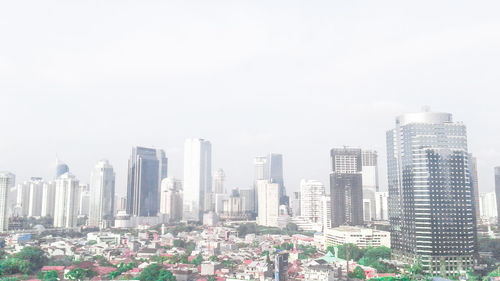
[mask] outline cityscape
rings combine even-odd
[[[383,1],[220,0],[158,1],[89,0],[83,1],[3,1],[0,5],[0,260],[0,281],[132,280],[145,281],[500,281],[500,132],[497,122],[500,118],[500,2],[495,0]]]
[[[452,114],[426,110],[421,112],[404,114],[395,118],[395,127],[386,132],[388,191],[380,189],[377,151],[346,146],[331,148],[330,181],[326,184],[314,179],[301,179],[299,191],[288,193],[283,175],[285,156],[274,152],[253,159],[254,186],[247,189],[231,189],[226,185],[224,169],[212,169],[212,142],[199,138],[187,138],[184,144],[183,179],[169,177],[167,156],[162,149],[137,146],[132,148],[128,162],[127,191],[126,198],[115,194],[115,173],[109,160],[99,160],[91,171],[89,184],[85,184],[71,173],[69,165],[57,159],[53,178],[47,180],[37,177],[17,183],[14,172],[0,173],[0,225],[4,255],[0,265],[5,278],[23,279],[27,276],[45,280],[61,279],[96,280],[124,279],[201,280],[330,280],[361,279],[365,280],[443,278],[472,280],[498,271],[494,269],[496,254],[483,247],[484,239],[496,239],[500,235],[495,230],[499,217],[497,203],[500,199],[500,167],[494,167],[497,193],[480,193],[478,187],[477,160],[467,147],[466,125],[453,119]]]

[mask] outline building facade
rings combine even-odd
[[[280,202],[280,185],[277,183],[273,183],[268,180],[257,180],[258,194],[258,211],[257,224],[265,226],[278,227],[278,222]]]
[[[396,127],[387,133],[388,182],[389,192],[389,217],[391,228],[391,247],[394,258],[412,264],[420,262],[426,274],[449,276],[472,267],[477,250],[476,226],[473,194],[469,164],[469,155],[467,149],[466,127],[462,123],[454,122],[450,113],[422,112],[402,115],[396,118]]]
[[[159,213],[160,189],[160,184],[163,179],[167,177],[167,169],[168,161],[163,150],[143,147],[134,147],[129,161],[128,170],[127,197],[127,213],[133,216],[155,216]]]
[[[65,228],[71,228],[77,226],[77,220],[79,204],[79,181],[75,177],[75,176],[69,173],[65,173],[57,178],[55,181],[55,190],[56,188],[55,196],[54,223],[54,227]]]
[[[15,184],[14,179],[15,181],[15,177],[12,173],[6,172],[0,172],[0,232],[7,231],[8,229],[8,203],[9,189]]]
[[[183,202],[182,181],[174,178],[166,178],[162,180],[161,189],[161,194],[160,213],[167,215],[170,222],[179,222],[182,218]]]
[[[106,227],[111,226],[114,220],[114,212],[115,208],[114,204],[115,196],[115,173],[112,165],[110,165],[108,160],[101,160],[96,165],[91,173],[90,194],[89,223],[89,225],[97,227]]]
[[[213,199],[211,195],[212,191],[212,173],[211,164],[212,166],[211,153],[212,147],[209,141],[202,139],[192,138],[194,139],[186,139],[184,146],[184,179],[183,183],[184,187],[184,196],[183,219],[187,221],[201,221],[203,217],[203,213],[212,209],[212,203]]]
[[[378,175],[377,152],[373,150],[362,150],[362,170],[363,202],[363,218],[365,222],[369,222],[376,219],[376,210],[375,193],[379,191]]]
[[[325,189],[324,185],[320,182],[316,180],[301,180],[300,187],[300,216],[314,223],[321,223],[321,199],[325,193]]]
[[[390,247],[390,232],[377,230],[369,228],[356,227],[350,226],[342,226],[339,227],[328,229],[324,232],[326,244],[328,246],[337,246],[347,244],[355,244],[360,248],[377,247],[381,246]]]
[[[497,225],[500,225],[500,208],[497,207],[500,206],[500,166],[494,168],[495,184],[496,203],[497,209]]]
[[[363,195],[362,190],[363,186],[362,181],[362,153],[361,149],[343,147],[345,148],[333,148],[330,153],[332,169],[330,175],[330,191],[331,199],[332,227],[344,225],[363,225]]]

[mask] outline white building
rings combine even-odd
[[[320,198],[321,203],[321,215],[320,213],[322,228],[324,232],[327,228],[331,228],[331,196],[329,195],[325,195]]]
[[[115,173],[112,165],[109,164],[108,160],[101,160],[96,165],[91,173],[89,212],[89,218],[88,222],[90,226],[106,227],[111,225],[114,219],[114,209],[115,187]]]
[[[327,247],[328,246],[336,246],[345,244],[350,243],[354,244],[361,248],[372,247],[376,247],[383,246],[390,247],[390,232],[352,226],[342,226],[334,228],[328,229],[324,232]]]
[[[202,213],[211,209],[212,203],[210,199],[212,191],[212,186],[211,155],[211,144],[208,140],[194,138],[194,139],[186,139],[184,146],[184,198],[183,219],[190,221],[200,221],[202,218]]]
[[[490,192],[486,193],[482,193],[480,194],[479,203],[480,215],[482,219],[488,221],[492,219],[497,217],[497,207],[496,196],[495,192]]]
[[[29,200],[27,206],[28,204],[27,216],[30,217],[39,217],[41,216],[42,206],[42,200],[41,200],[43,193],[43,187],[44,183],[42,179],[43,178],[31,178],[31,180],[27,182],[29,190],[28,196]]]
[[[388,220],[388,192],[376,192],[375,195],[375,199],[376,219],[379,220]]]
[[[11,173],[7,172],[0,172],[0,232],[7,231],[8,229],[8,200],[9,190],[14,184],[13,180],[15,180],[15,176]]]
[[[88,184],[80,184],[79,188],[78,199],[78,215],[81,216],[87,216],[89,215],[90,197],[90,189]]]
[[[55,180],[56,184],[56,191],[55,202],[58,202],[55,204],[54,217],[54,227],[66,228],[77,227],[77,219],[79,203],[79,181],[75,177],[75,176],[69,173],[65,173]]]
[[[54,217],[55,201],[55,197],[56,185],[55,181],[52,181],[48,182],[43,183],[42,200],[41,216],[44,217]]]
[[[278,227],[279,206],[280,185],[277,183],[272,183],[267,180],[257,180],[258,198],[258,211],[257,224],[265,226]]]
[[[17,185],[16,207],[16,215],[23,216],[28,216],[29,200],[30,184],[28,180],[24,182]]]
[[[225,187],[225,174],[223,170],[224,169],[218,169],[215,173],[213,177],[213,192],[216,194],[223,194],[227,193]]]
[[[376,194],[379,190],[378,179],[377,152],[373,150],[362,150],[362,179],[363,201],[363,221],[368,222],[376,219],[376,205],[375,198]]]
[[[320,182],[316,180],[306,180],[302,179],[300,185],[300,212],[301,216],[310,221],[314,223],[321,223],[321,198],[325,193],[325,189],[324,185]]]
[[[182,189],[182,181],[174,178],[166,178],[162,180],[161,186],[160,213],[166,214],[171,222],[176,222],[182,219],[183,198]]]

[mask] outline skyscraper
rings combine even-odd
[[[216,194],[223,194],[227,193],[224,186],[225,182],[225,174],[223,170],[222,169],[218,169],[215,173],[213,179],[213,192]]]
[[[60,161],[58,160],[60,159],[56,159],[56,172],[55,177],[56,179],[62,175],[69,172],[69,168],[68,165]]]
[[[182,218],[183,202],[182,185],[182,181],[174,178],[166,178],[162,180],[161,188],[161,192],[160,213],[167,215],[170,222],[179,222]]]
[[[330,176],[331,213],[332,215],[332,227],[336,227],[342,225],[363,225],[362,182],[362,154],[361,149],[351,148],[343,147],[345,148],[335,148],[330,151],[332,169]]]
[[[75,177],[75,176],[69,173],[65,173],[57,178],[55,181],[56,185],[55,199],[54,222],[54,227],[67,228],[77,227],[77,219],[79,204],[79,181]]]
[[[161,180],[167,177],[167,159],[163,150],[143,147],[134,147],[129,161],[128,170],[127,197],[127,213],[134,216],[155,216],[159,213],[160,187]]]
[[[265,226],[277,227],[278,225],[279,208],[280,204],[279,203],[280,185],[277,183],[273,183],[268,180],[257,180],[258,196],[258,211],[257,224]]]
[[[114,215],[115,184],[115,173],[112,165],[110,165],[108,160],[100,160],[91,172],[90,193],[89,225],[93,226],[106,227],[111,225],[113,221]]]
[[[12,173],[6,172],[0,172],[0,232],[7,231],[8,229],[8,200],[9,190],[14,184],[15,177]]]
[[[363,195],[363,218],[365,222],[375,220],[376,214],[376,210],[375,193],[379,191],[378,180],[378,173],[377,156],[377,152],[373,150],[362,150],[362,173]]]
[[[471,182],[473,193],[475,214],[476,222],[480,222],[481,218],[480,219],[479,194],[479,184],[478,177],[477,162],[477,158],[469,154],[469,166],[471,177]]]
[[[257,181],[262,180],[267,180],[272,183],[276,183],[280,186],[279,190],[280,204],[289,205],[288,198],[286,195],[286,190],[284,185],[283,174],[283,159],[282,154],[270,153],[266,156],[259,156],[254,159],[254,182],[255,196],[256,200],[259,196],[258,195]],[[257,199],[255,202],[256,206],[255,207],[257,211],[259,202]]]
[[[88,184],[81,184],[79,185],[78,194],[78,215],[80,216],[84,216],[88,217],[89,215],[90,201],[90,188]]]
[[[325,189],[324,185],[320,182],[315,180],[301,180],[300,187],[300,213],[302,217],[314,223],[321,223],[321,198],[325,193]]]
[[[28,198],[29,196],[28,209],[27,216],[30,217],[37,217],[41,216],[42,206],[42,200],[44,182],[43,182],[42,178],[40,178],[32,177],[28,183],[29,189],[29,193]]]
[[[388,220],[388,192],[376,192],[375,196],[376,200],[375,199],[376,215],[376,219],[379,220]]]
[[[30,193],[30,183],[29,181],[25,181],[22,183],[17,184],[16,209],[16,215],[24,216],[28,216],[29,203]]]
[[[211,144],[208,140],[193,138],[185,140],[184,149],[184,179],[183,183],[184,187],[184,198],[183,219],[190,221],[201,221],[203,212],[211,210],[212,206],[212,199],[210,195],[212,191],[211,150]]]
[[[497,214],[497,221],[498,219],[497,225],[500,225],[500,166],[494,168],[495,178],[495,192],[496,196]]]
[[[396,127],[387,133],[388,182],[389,192],[389,216],[391,228],[391,245],[393,258],[414,264],[420,261],[425,272],[432,275],[447,275],[456,274],[473,266],[476,253],[476,231],[473,193],[468,160],[466,129],[464,124],[452,121],[452,115],[448,113],[423,112],[402,115],[396,118]]]
[[[55,205],[55,201],[56,185],[55,181],[49,181],[51,182],[46,182],[43,184],[42,199],[42,205],[41,216],[44,217],[54,217]]]

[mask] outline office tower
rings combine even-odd
[[[183,219],[189,221],[201,221],[203,212],[211,210],[212,206],[212,199],[210,195],[212,192],[212,186],[211,155],[211,144],[208,140],[194,138],[185,140],[184,149],[184,198]]]
[[[161,194],[160,213],[167,215],[170,222],[177,222],[182,219],[183,201],[182,185],[182,181],[174,178],[166,178],[162,180],[161,187]]]
[[[320,200],[321,202],[321,212],[320,214],[323,231],[332,227],[332,223],[331,204],[331,196],[329,195],[323,195]]]
[[[28,183],[29,189],[29,194],[28,196],[29,198],[27,216],[30,217],[39,217],[41,216],[42,206],[43,184],[44,185],[42,178],[40,178],[32,177]]]
[[[225,179],[225,174],[223,170],[222,169],[218,169],[215,173],[213,179],[213,192],[217,194],[222,194],[226,193],[225,186],[224,187]]]
[[[291,195],[290,202],[290,206],[291,214],[293,217],[297,217],[301,215],[301,196],[300,192],[293,192]]]
[[[56,185],[55,199],[54,222],[54,227],[67,228],[77,227],[77,219],[79,204],[79,181],[75,177],[75,176],[69,173],[65,173],[57,178],[55,181]]]
[[[302,217],[314,223],[321,223],[321,198],[325,193],[325,189],[324,185],[320,182],[316,180],[306,180],[302,179],[300,185],[300,213]]]
[[[163,179],[167,177],[167,159],[163,150],[159,149],[140,147],[134,147],[128,164],[127,202],[127,214],[134,216],[155,216],[159,213],[160,189],[160,184]]]
[[[115,173],[112,165],[110,165],[108,160],[100,160],[95,166],[91,173],[90,188],[90,197],[89,218],[88,222],[90,226],[105,228],[112,225],[114,218],[115,183]]]
[[[491,219],[495,218],[495,222],[496,222],[497,216],[497,209],[496,192],[489,192],[487,193],[481,193],[479,197],[480,197],[480,201],[479,206],[481,218],[489,222]]]
[[[332,170],[330,174],[330,189],[331,201],[332,223],[332,227],[336,227],[342,225],[363,225],[362,174],[362,156],[361,149],[351,148],[343,147],[345,148],[335,148],[331,150],[331,158]]]
[[[42,203],[41,216],[44,217],[54,217],[55,205],[55,201],[56,185],[55,181],[52,181],[48,182],[44,182],[43,186],[42,197]]]
[[[289,253],[285,252],[278,252],[275,257],[275,279],[273,280],[280,281],[284,281],[289,280],[288,271],[288,261]]]
[[[500,227],[500,207],[497,206],[500,206],[500,166],[494,168],[495,180],[495,191],[496,197],[497,215],[497,225],[499,225]]]
[[[229,197],[224,200],[223,201],[223,217],[227,219],[237,219],[242,218],[243,214],[243,201],[238,190],[234,189],[231,193]]]
[[[230,195],[226,194],[215,194],[215,200],[214,198],[215,204],[214,209],[216,214],[220,216],[223,212],[223,205],[224,201],[228,199]]]
[[[9,189],[14,185],[15,177],[12,173],[6,172],[0,172],[0,232],[7,231],[8,229],[8,201]]]
[[[473,201],[474,205],[475,215],[476,222],[480,222],[480,218],[479,201],[479,192],[478,177],[477,162],[477,158],[472,156],[472,154],[469,154],[469,167],[471,178],[471,183],[473,192],[473,196],[474,200]]]
[[[452,115],[448,113],[423,112],[402,115],[396,118],[396,127],[387,132],[388,180],[389,192],[389,216],[391,228],[391,245],[393,258],[413,264],[421,262],[424,272],[431,275],[452,275],[466,270],[474,265],[474,258],[477,252],[476,245],[477,240],[472,186],[468,162],[466,128],[464,124],[452,121]]]
[[[256,184],[258,180],[267,180],[273,183],[278,183],[280,187],[279,191],[280,203],[281,204],[289,206],[288,198],[286,195],[286,190],[284,185],[283,174],[283,159],[282,154],[270,153],[266,156],[259,156],[254,159],[254,178],[255,198],[258,198],[258,189]],[[256,199],[256,211],[259,203]]]
[[[366,223],[375,219],[376,213],[375,193],[379,190],[378,181],[378,173],[377,156],[377,152],[373,150],[362,150],[362,169],[363,201],[363,218]]]
[[[60,161],[58,160],[60,159],[56,159],[56,172],[55,177],[56,179],[62,175],[69,172],[69,166],[64,163]]]
[[[80,184],[78,191],[78,215],[87,217],[89,216],[90,200],[90,189],[88,184]]]
[[[388,220],[388,192],[376,192],[375,195],[375,202],[376,216],[376,220]]]
[[[280,185],[277,183],[273,183],[268,180],[257,180],[258,197],[258,211],[257,224],[265,226],[277,227],[278,225],[279,208],[280,204],[279,200],[280,190]]]

